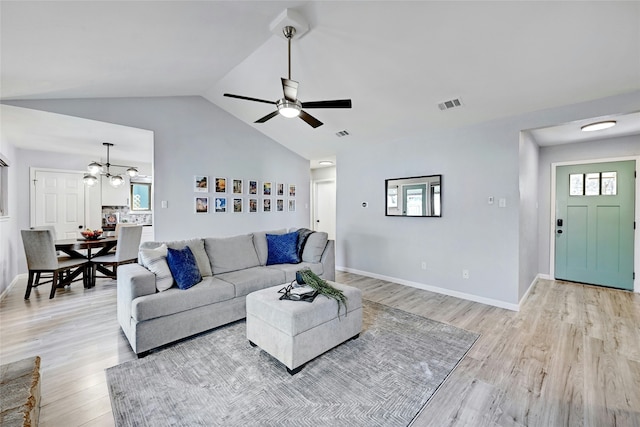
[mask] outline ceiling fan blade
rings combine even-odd
[[[352,103],[350,99],[344,99],[342,100],[315,101],[311,102],[302,102],[302,107],[305,108],[352,108]]]
[[[255,121],[254,123],[263,123],[278,115],[278,110],[275,111]]]
[[[281,78],[283,88],[284,96],[287,100],[295,102],[297,99],[297,92],[299,83],[295,81],[289,79]]]
[[[318,120],[314,117],[310,115],[303,110],[301,110],[299,116],[301,119],[314,128],[316,128],[323,125],[323,123]]]
[[[228,97],[258,102],[266,103],[275,105],[276,103],[275,101],[271,101],[260,99],[249,97],[225,93],[223,96]]]

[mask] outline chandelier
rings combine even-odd
[[[130,166],[110,164],[109,148],[115,145],[112,143],[104,142],[103,144],[107,150],[106,163],[103,164],[93,161],[88,165],[88,173],[84,175],[83,180],[86,185],[93,186],[98,183],[98,175],[103,175],[109,179],[110,185],[117,188],[121,186],[125,182],[122,174],[113,174],[110,172],[110,168],[126,168],[125,173],[131,177],[134,177],[138,175],[138,168]]]

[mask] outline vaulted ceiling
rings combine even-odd
[[[62,98],[131,97],[199,95],[308,159],[334,156],[341,144],[399,141],[424,129],[450,128],[640,90],[640,2],[608,1],[493,2],[485,1],[452,2],[424,1],[117,1],[1,1],[0,6],[1,64],[0,97],[4,100]],[[315,130],[301,120],[278,117],[260,125],[252,122],[274,110],[274,106],[223,97],[224,92],[271,100],[282,98],[281,77],[287,77],[287,40],[271,31],[271,25],[287,7],[302,16],[309,26],[308,32],[292,41],[292,79],[300,81],[299,98],[303,101],[350,98],[354,102],[351,110],[308,110],[325,124]],[[441,112],[437,104],[457,97],[463,102],[460,107]],[[347,130],[350,136],[338,139],[336,132]]]

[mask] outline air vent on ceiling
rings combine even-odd
[[[440,110],[446,110],[462,106],[462,103],[460,98],[456,98],[451,100],[450,100],[439,103],[438,106]]]
[[[340,131],[336,133],[337,137],[342,137],[350,135],[348,134],[350,133],[346,130],[341,130],[343,131]]]

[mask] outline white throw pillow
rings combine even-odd
[[[160,292],[167,290],[173,286],[174,280],[168,265],[166,257],[167,255],[167,246],[164,244],[155,249],[140,249],[139,256],[143,266],[156,275],[156,289]]]

